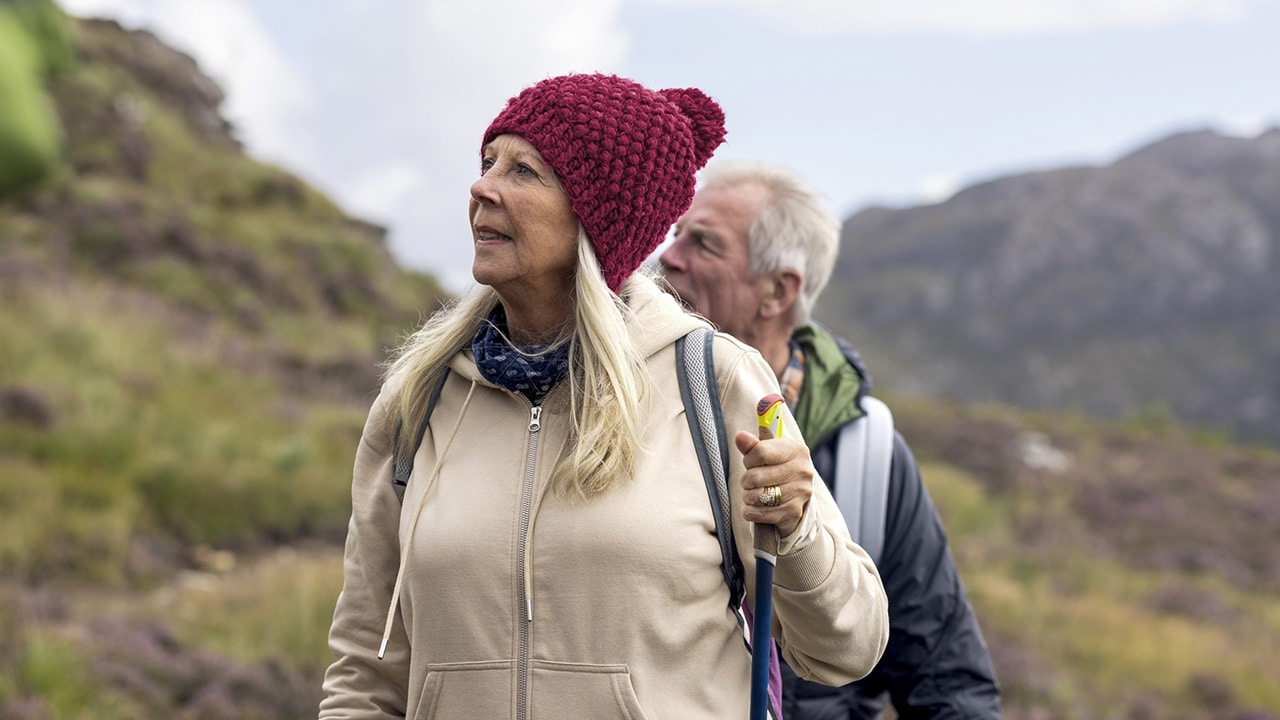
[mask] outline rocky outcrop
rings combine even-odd
[[[1248,440],[1280,441],[1280,289],[1280,132],[1277,128],[1250,140],[1203,131],[1176,135],[1143,148],[1105,167],[1078,167],[1006,177],[970,187],[942,204],[902,209],[870,208],[848,219],[842,231],[842,257],[818,317],[850,335],[873,363],[872,371],[886,386],[914,393],[971,400],[998,400],[1029,408],[1065,407],[1116,418],[1159,406],[1190,422],[1225,428]]]

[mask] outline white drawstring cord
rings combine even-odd
[[[383,659],[393,624],[407,564],[408,551],[416,532],[416,527],[428,493],[437,479],[442,465],[456,436],[477,384],[473,380],[453,428],[426,484],[419,496],[406,539],[401,549],[399,565],[377,658]]]

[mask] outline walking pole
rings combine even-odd
[[[756,576],[751,645],[752,657],[750,720],[766,720],[768,716],[768,691],[771,649],[771,620],[773,573],[777,555],[778,537],[776,526],[757,523],[754,529],[754,555],[756,559]],[[758,427],[758,437],[763,440],[782,436],[781,410],[785,401],[779,394],[770,394],[761,399],[757,405]]]

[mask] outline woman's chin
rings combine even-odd
[[[472,274],[474,280],[481,285],[493,286],[496,284],[501,284],[503,280],[509,279],[510,272],[504,272],[502,268],[497,267],[490,263],[477,261],[473,263]]]

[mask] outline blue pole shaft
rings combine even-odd
[[[752,628],[752,660],[750,720],[766,720],[768,709],[768,690],[771,648],[771,592],[773,581],[774,560],[773,556],[763,557],[761,551],[756,551],[756,594]],[[757,527],[757,532],[774,530],[771,526]]]
[[[767,720],[769,703],[768,692],[772,643],[771,638],[771,625],[773,574],[779,542],[777,527],[769,524],[757,524],[754,529],[754,556],[756,560],[756,578],[752,628],[752,662],[750,720]],[[757,405],[758,437],[762,440],[782,437],[782,419],[780,413],[786,406],[783,398],[777,394],[770,394],[761,399]]]

